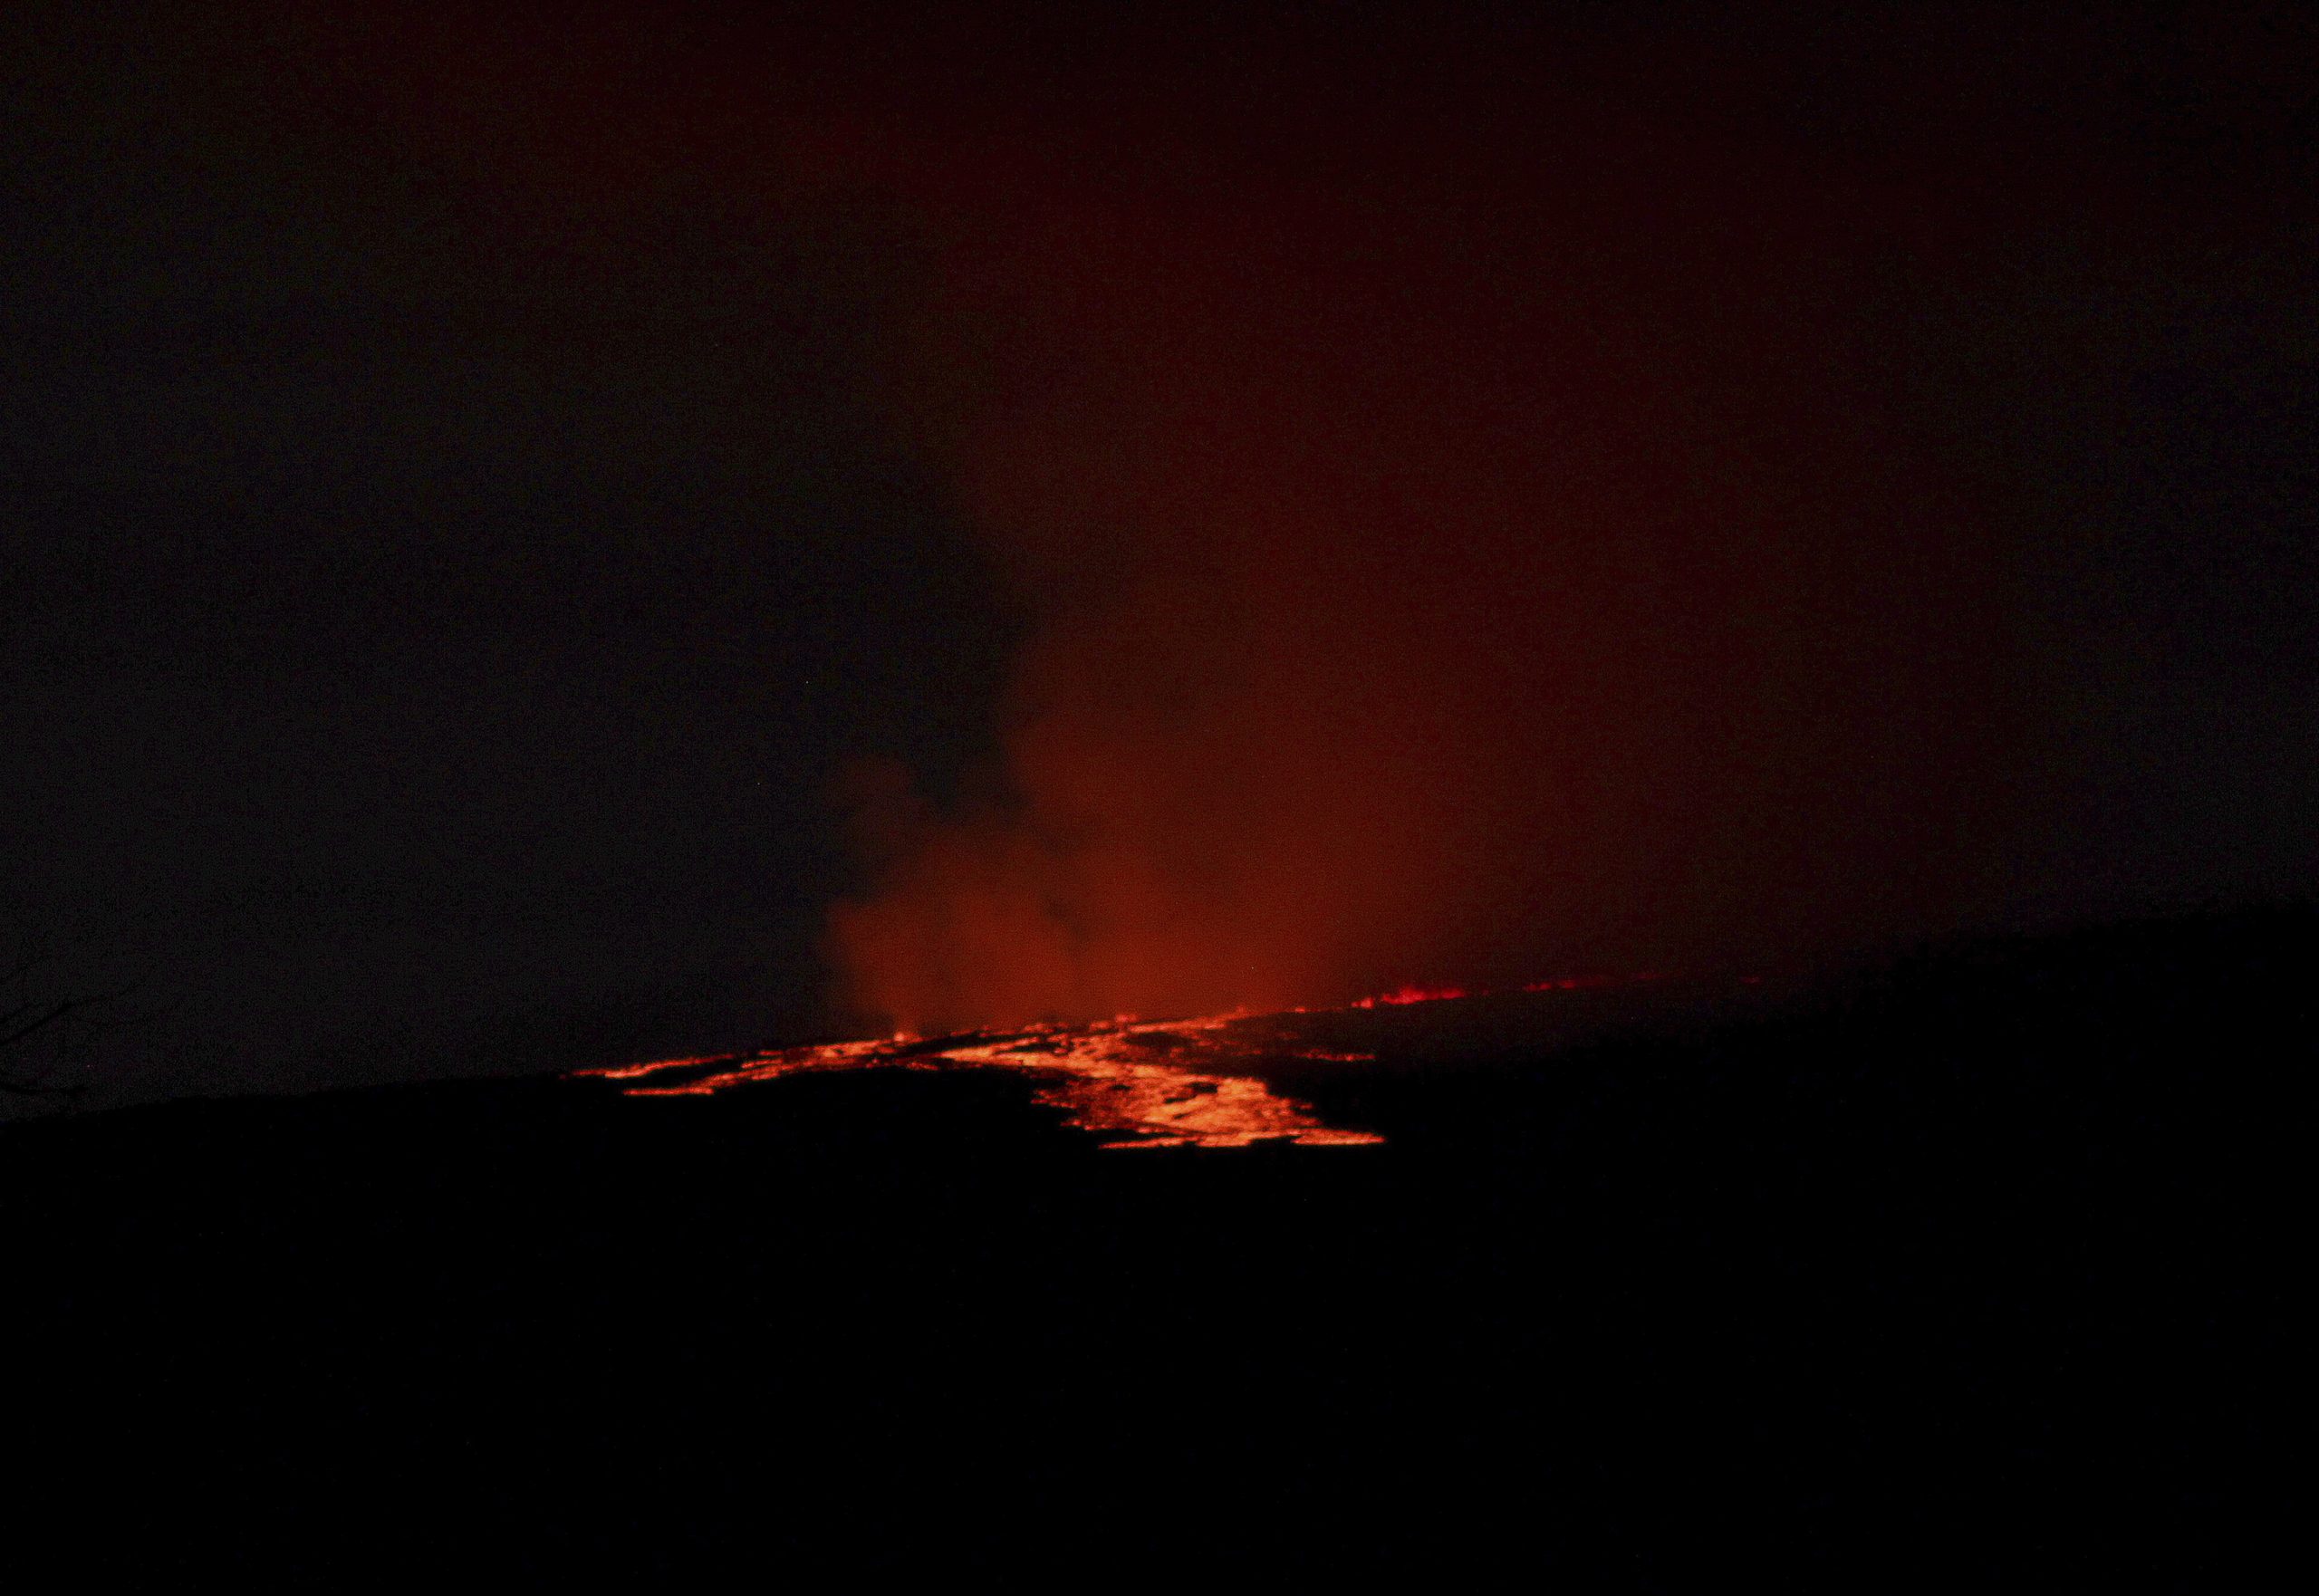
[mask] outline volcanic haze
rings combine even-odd
[[[1977,221],[1809,148],[1747,136],[1537,56],[1493,62],[1481,50],[1403,57],[1374,39],[1321,65],[1208,41],[1079,68],[1113,93],[1066,94],[1034,65],[911,78],[913,97],[859,105],[813,159],[899,197],[925,223],[941,280],[938,328],[905,390],[953,396],[933,436],[1030,624],[1005,705],[1003,767],[959,800],[929,802],[897,771],[865,772],[859,789],[878,882],[834,911],[832,941],[856,1009],[911,1030],[1329,1002],[1406,981],[1505,981],[1583,967],[1755,957],[1970,915],[2003,811],[2007,620],[1986,527],[1969,492],[1909,434],[1872,324],[1896,261],[1920,274],[1968,257]]]

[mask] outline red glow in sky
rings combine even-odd
[[[1373,94],[1288,74],[1225,105],[1159,72],[1120,103],[946,101],[947,120],[882,104],[855,159],[936,220],[951,328],[975,338],[977,389],[945,440],[957,480],[1035,623],[1013,679],[999,797],[957,813],[890,798],[876,812],[879,887],[834,911],[832,944],[859,1008],[918,1028],[1341,1001],[1413,970],[1435,985],[1507,983],[1525,966],[1745,956],[1944,909],[1971,872],[1948,867],[1985,823],[2001,620],[1983,587],[1973,506],[1897,427],[1857,339],[1869,264],[1925,243],[1927,219],[1792,151],[1747,145],[1543,77],[1507,84],[1464,59],[1433,80],[1380,72]]]
[[[1005,703],[998,768],[947,807],[918,796],[909,770],[865,772],[859,824],[875,879],[831,914],[829,943],[845,1005],[865,1024],[930,1033],[1034,1020],[1337,1004],[1379,989],[1507,986],[1531,970],[1735,959],[1943,920],[1970,905],[2004,805],[2009,620],[1975,492],[1916,424],[1887,326],[1890,296],[1970,256],[1992,219],[1929,158],[1933,136],[1809,141],[1756,111],[1716,40],[1388,24],[1039,22],[1018,36],[875,6],[669,55],[665,83],[607,49],[532,87],[548,138],[501,158],[590,197],[651,180],[655,162],[719,173],[794,211],[882,215],[927,266],[919,294],[890,311],[871,374],[902,445],[936,464],[980,533],[1028,630]],[[473,64],[441,70],[417,101],[452,145]]]

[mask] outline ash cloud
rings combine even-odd
[[[855,1008],[910,1029],[1333,1001],[1407,981],[1488,982],[1650,962],[1750,960],[1972,914],[2003,813],[2008,620],[1972,490],[1911,436],[1879,366],[1872,284],[1926,223],[1821,161],[1536,82],[1267,79],[1226,106],[1171,89],[1092,106],[1024,94],[1003,134],[915,141],[887,128],[872,164],[934,220],[950,325],[971,343],[975,381],[942,447],[1034,625],[1008,688],[1003,763],[977,803],[883,805],[877,887],[833,911],[830,941]]]
[[[824,941],[850,1017],[916,1027],[1333,1000],[1363,991],[1835,952],[1965,924],[2314,889],[2310,585],[2308,226],[2290,197],[2313,189],[2295,95],[2319,35],[2254,12],[2195,26],[1872,8],[1823,16],[1623,7],[1551,25],[1487,7],[1424,13],[929,7],[866,3],[766,15],[692,7],[675,29],[614,5],[547,34],[385,29],[393,126],[544,236],[669,184],[748,202],[836,246],[817,273],[861,313],[845,354],[895,447],[972,521],[1004,587],[989,633],[1021,629],[990,766],[960,784],[954,746],[857,783],[866,886],[832,909]]]

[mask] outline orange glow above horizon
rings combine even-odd
[[[1381,1006],[1400,1006],[1420,1003],[1455,999],[1472,995],[1466,989],[1456,987],[1427,988],[1406,985],[1390,993],[1369,995],[1355,1001],[1352,1007],[1370,1009]]]

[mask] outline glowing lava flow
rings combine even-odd
[[[1326,1126],[1305,1103],[1276,1094],[1252,1071],[1265,1060],[1358,1062],[1371,1055],[1327,1052],[1287,1043],[1250,1016],[1235,1014],[1183,1020],[1146,1022],[1126,1017],[1091,1025],[1044,1024],[1006,1034],[979,1033],[927,1040],[901,1037],[715,1057],[676,1059],[578,1072],[623,1082],[630,1096],[704,1095],[797,1073],[876,1069],[997,1068],[1023,1072],[1040,1081],[1035,1101],[1062,1111],[1070,1124],[1103,1137],[1105,1148],[1242,1147],[1262,1142],[1325,1145],[1375,1144],[1379,1136]]]
[[[1426,988],[1406,985],[1390,993],[1367,996],[1355,1001],[1351,1006],[1360,1009],[1371,1009],[1381,1006],[1401,1006],[1410,1005],[1462,998],[1472,995],[1463,988]]]
[[[1129,1014],[1090,1024],[1041,1024],[1009,1032],[977,1032],[925,1039],[907,1035],[761,1052],[662,1060],[574,1072],[620,1082],[629,1096],[702,1096],[795,1074],[888,1069],[923,1071],[999,1068],[1026,1074],[1036,1081],[1035,1101],[1061,1111],[1069,1124],[1104,1138],[1104,1148],[1243,1147],[1259,1143],[1360,1145],[1381,1143],[1380,1135],[1327,1126],[1308,1103],[1276,1093],[1263,1077],[1266,1064],[1375,1062],[1372,1053],[1325,1051],[1298,1038],[1293,1018],[1313,1011],[1298,1009],[1270,1015],[1234,1013],[1169,1021],[1146,1021]],[[1569,977],[1497,991],[1409,986],[1357,1000],[1348,1009],[1371,1010],[1472,997],[1565,992],[1657,982],[1666,977],[1648,972],[1632,976]]]

